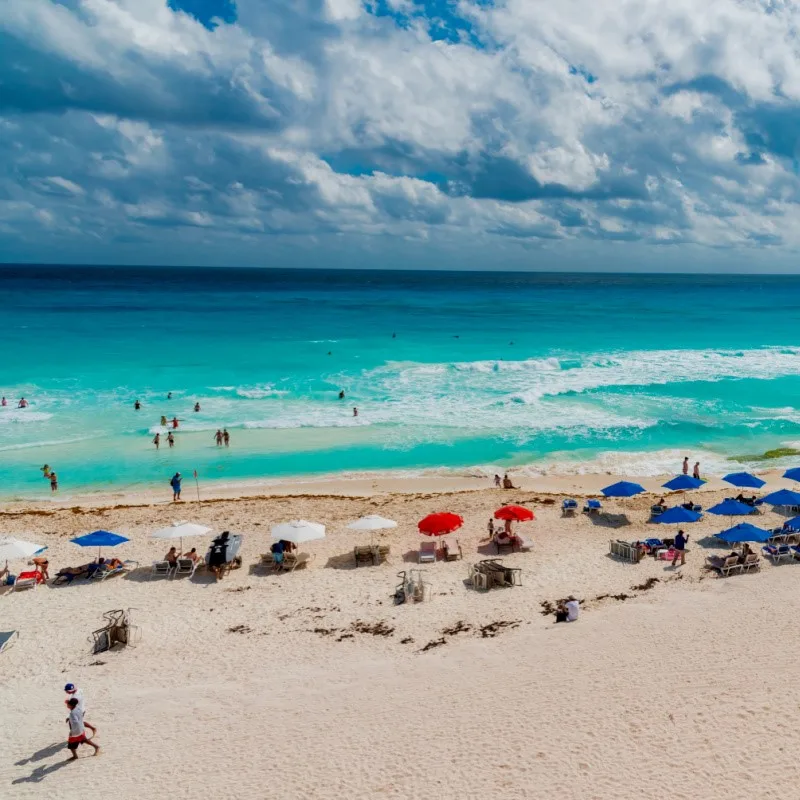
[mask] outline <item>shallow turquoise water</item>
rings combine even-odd
[[[479,473],[500,466],[649,473],[672,470],[684,449],[708,468],[726,468],[729,455],[756,452],[800,440],[800,347],[796,342],[800,312],[800,278],[770,277],[257,271],[249,270],[17,268],[0,269],[4,349],[0,390],[10,403],[0,411],[0,493],[46,495],[39,467],[46,462],[58,469],[62,494],[85,489],[132,488],[166,482],[173,471],[198,471],[202,479],[234,481],[339,472],[451,468]],[[182,418],[175,449],[156,452],[151,442],[162,414]],[[232,434],[232,448],[219,450],[212,434],[224,425]],[[31,401],[28,410],[14,408],[21,394]]]

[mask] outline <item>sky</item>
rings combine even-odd
[[[800,272],[800,6],[789,0],[350,0],[4,0],[0,22],[0,262],[331,267]]]

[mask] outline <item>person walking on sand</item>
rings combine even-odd
[[[173,435],[171,431],[169,431],[167,435],[167,439],[169,447],[169,448],[173,448],[174,446],[175,440]]]
[[[694,464],[693,473],[693,477],[698,480],[700,480],[701,479],[700,474],[700,463],[699,461]]]
[[[672,566],[675,567],[679,557],[681,566],[685,565],[685,552],[689,537],[685,535],[683,530],[679,530],[675,538],[673,548],[675,552],[675,555],[672,562]]]
[[[69,715],[66,720],[69,726],[69,732],[67,746],[71,753],[71,760],[78,760],[77,749],[82,744],[86,744],[94,749],[94,755],[100,754],[100,747],[92,742],[86,735],[84,718],[84,714],[79,707],[79,700],[73,696],[67,702],[69,709]]]
[[[70,699],[75,697],[78,701],[78,707],[84,716],[86,715],[86,707],[85,698],[82,690],[72,683],[67,683],[64,688],[64,690],[67,695],[64,703],[68,705]],[[96,734],[96,728],[84,720],[84,725],[91,730],[93,735]]]
[[[51,488],[51,492],[55,493],[58,489],[58,479],[57,475],[55,471],[51,471],[49,477]]]
[[[682,472],[684,475],[688,475],[689,467],[689,460],[688,456],[684,458],[684,459],[682,467]]]
[[[223,439],[225,447],[229,447],[230,441],[230,435],[225,427],[223,430]]]
[[[180,501],[181,497],[181,473],[177,471],[172,478],[170,484],[173,490],[173,502]]]
[[[155,446],[158,451],[160,447],[160,434],[158,431],[153,438],[152,442]]]
[[[218,428],[214,437],[217,448],[218,447],[222,446],[223,440],[223,436],[222,431]]]
[[[502,480],[499,474],[495,474],[494,477],[494,482],[495,488],[501,488],[502,486]]]
[[[493,538],[495,529],[494,528],[494,522],[492,518],[490,518],[487,524],[487,529],[488,535],[490,539]]]

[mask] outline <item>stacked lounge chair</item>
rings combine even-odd
[[[471,566],[470,573],[470,580],[474,588],[480,590],[488,590],[498,587],[521,586],[521,569],[507,567],[500,561],[496,559],[485,559]]]

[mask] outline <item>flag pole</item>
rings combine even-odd
[[[200,502],[199,484],[197,471],[196,468],[193,472],[193,475],[196,483],[197,497],[197,501]]]

